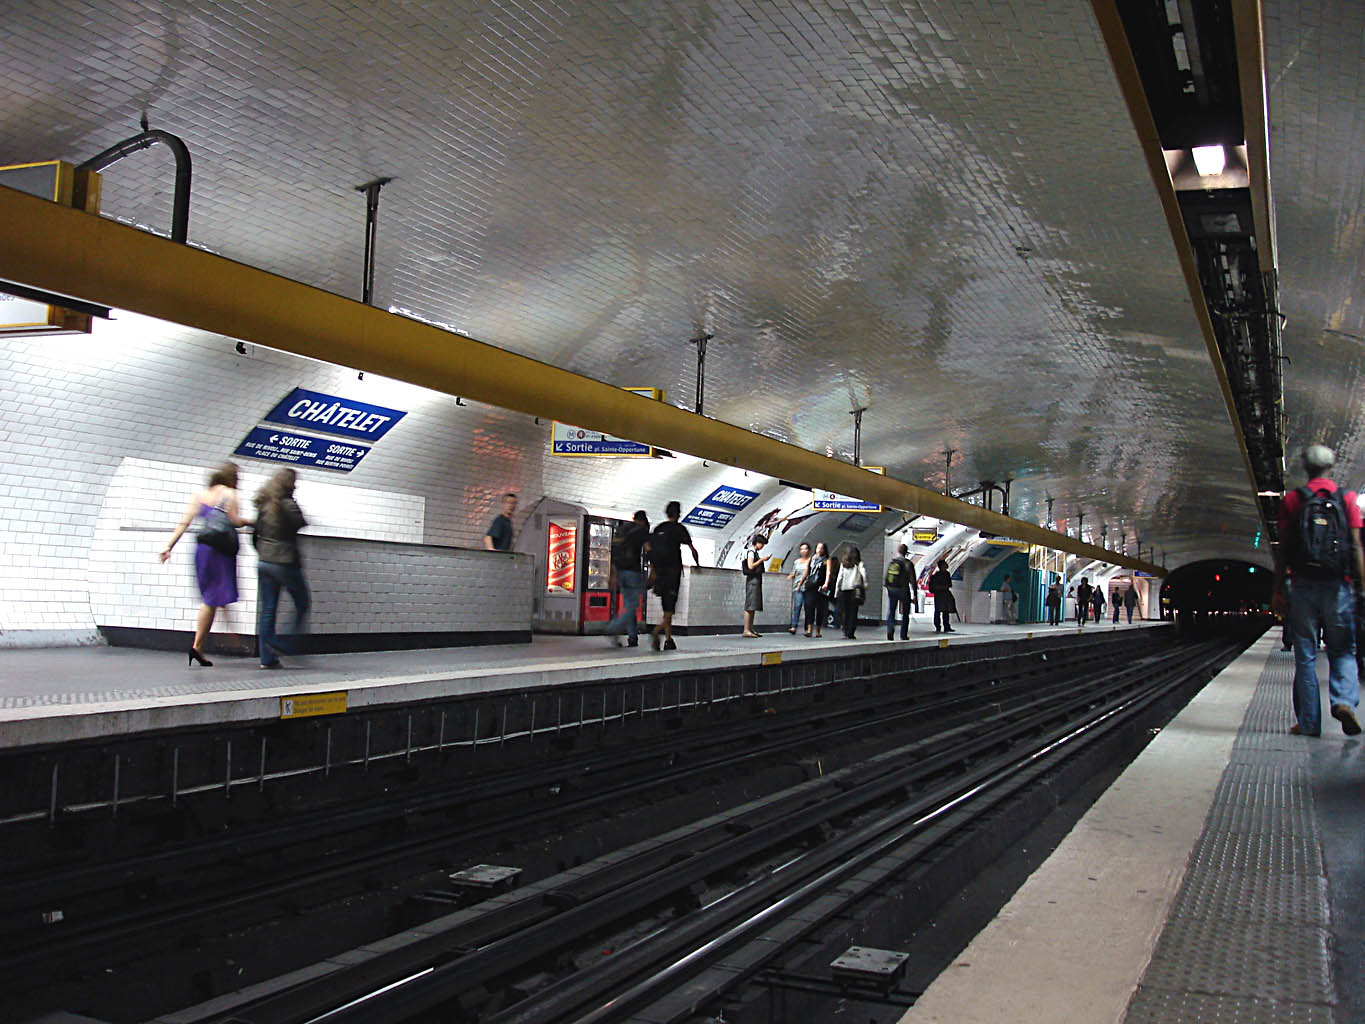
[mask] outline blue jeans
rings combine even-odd
[[[804,589],[800,589],[791,591],[792,606],[791,604],[791,619],[790,626],[793,631],[799,627],[802,612],[805,606]]]
[[[268,665],[278,662],[277,651],[288,654],[297,653],[293,645],[282,643],[275,631],[281,589],[287,590],[295,606],[295,610],[291,633],[296,636],[302,632],[311,606],[311,599],[309,589],[298,564],[258,562],[258,648],[260,664]]]
[[[636,640],[638,635],[638,611],[641,599],[647,590],[642,572],[630,570],[617,570],[617,578],[622,596],[622,611],[606,625],[605,633],[618,635],[625,631],[631,640]]]
[[[1290,617],[1295,655],[1294,704],[1301,733],[1316,736],[1321,732],[1320,690],[1316,669],[1319,630],[1323,634],[1329,662],[1329,699],[1332,706],[1344,705],[1354,710],[1358,704],[1359,697],[1355,645],[1354,596],[1352,586],[1344,581],[1320,581],[1295,578],[1290,595]]]
[[[910,593],[908,588],[893,588],[887,587],[888,612],[886,620],[886,632],[890,638],[893,634],[898,609],[900,613],[900,633],[901,639],[908,639],[908,619],[910,611]]]

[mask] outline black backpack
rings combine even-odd
[[[1307,487],[1297,488],[1301,501],[1297,530],[1293,538],[1291,566],[1295,573],[1307,578],[1325,580],[1341,578],[1347,573],[1349,564],[1350,542],[1344,497],[1340,491],[1309,491]]]

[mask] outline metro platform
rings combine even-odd
[[[1324,734],[1318,739],[1290,735],[1293,655],[1279,650],[1278,631],[1266,634],[1209,684],[1148,745],[1000,911],[928,986],[902,1021],[906,1024],[1058,1021],[1175,1024],[1186,1021],[1351,1022],[1365,1020],[1365,847],[1358,840],[1365,770],[1365,737],[1345,737],[1324,709]],[[1318,660],[1325,684],[1325,657]]]
[[[643,634],[638,648],[612,648],[602,636],[536,636],[533,643],[383,652],[316,655],[285,660],[285,669],[261,672],[255,658],[216,656],[211,668],[187,667],[181,654],[105,646],[0,650],[0,750],[113,738],[148,732],[278,720],[282,697],[345,691],[346,710],[534,688],[638,679],[784,663],[811,662],[911,648],[971,645],[1078,633],[1098,634],[1168,625],[1157,621],[1119,625],[1011,625],[955,624],[952,635],[934,634],[931,614],[912,615],[910,640],[887,641],[879,623],[860,623],[856,640],[847,640],[834,628],[819,639],[789,634],[780,626],[767,626],[759,640],[730,635],[693,635],[677,638],[677,651],[655,653]]]

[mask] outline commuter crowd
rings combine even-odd
[[[244,517],[238,501],[238,467],[229,461],[215,469],[191,497],[160,558],[164,564],[186,532],[195,536],[195,577],[201,597],[187,659],[188,665],[211,666],[204,645],[219,610],[237,602],[238,529],[248,528],[257,554],[259,668],[280,668],[280,656],[297,654],[312,603],[297,536],[308,523],[295,499],[296,471],[285,467],[269,477],[254,496],[255,519]],[[610,644],[638,647],[646,593],[651,591],[660,599],[660,621],[648,630],[654,651],[676,651],[673,628],[683,573],[682,549],[687,549],[695,566],[701,561],[687,527],[680,521],[681,503],[671,500],[664,509],[664,520],[652,527],[645,509],[615,531],[611,544],[609,591],[620,596],[620,607],[604,628]],[[841,629],[844,637],[853,640],[870,585],[859,546],[847,543],[836,558],[824,542],[802,543],[786,576],[792,591],[789,634],[821,639],[826,626]],[[887,565],[883,583],[886,594],[886,639],[908,639],[910,613],[920,611],[920,580],[906,544],[901,544]],[[759,638],[755,617],[763,610],[763,577],[768,570],[767,535],[753,533],[740,561],[744,584],[741,637]],[[953,633],[954,616],[960,621],[948,561],[940,559],[924,585],[934,602],[934,633]],[[500,511],[483,536],[483,546],[490,551],[512,551],[515,535],[516,493],[503,494]],[[1074,592],[1078,623],[1100,621],[1106,599],[1084,577]],[[294,606],[293,622],[287,634],[277,632],[280,597],[287,592]],[[1061,584],[1052,585],[1045,598],[1050,623],[1061,623]],[[1118,622],[1121,602],[1131,622],[1137,594],[1130,588],[1122,597],[1114,596],[1114,622]],[[1002,587],[1011,616],[1016,598],[1007,580]]]

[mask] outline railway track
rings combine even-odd
[[[876,881],[907,870],[1042,773],[1179,689],[1208,678],[1242,646],[1177,645],[1114,665],[1048,663],[1045,671],[983,672],[970,687],[955,683],[885,714],[906,716],[908,731],[880,754],[497,898],[445,916],[365,954],[174,1016],[177,1021],[229,1024],[293,1024],[421,1020],[490,1020],[499,1024],[643,1019],[685,1021],[699,1009],[729,996],[780,956],[780,950],[863,897]],[[857,730],[857,722],[832,722],[832,729]],[[718,766],[733,771],[743,762],[731,760]]]
[[[929,736],[979,715],[981,708],[1066,690],[1074,673],[1114,672],[1134,655],[1132,645],[1114,644],[1035,655],[1006,664],[985,658],[950,673],[922,672],[895,694],[873,693],[875,678],[845,680],[829,692],[834,699],[777,715],[747,699],[743,716],[643,743],[609,746],[590,753],[557,757],[544,764],[452,781],[438,788],[328,811],[296,815],[268,827],[187,843],[177,843],[100,863],[12,871],[0,893],[0,983],[34,985],[57,979],[74,962],[97,965],[104,959],[137,960],[202,934],[245,928],[280,914],[288,906],[338,898],[451,857],[474,842],[527,834],[713,777],[801,755],[816,742],[826,749],[904,730]],[[57,929],[44,922],[56,908],[64,918]]]

